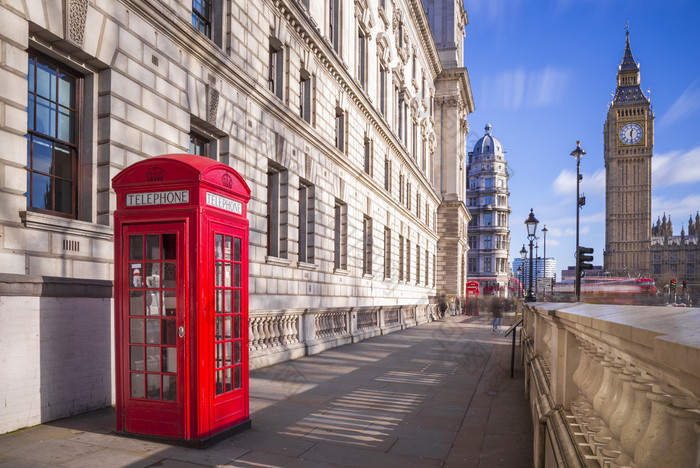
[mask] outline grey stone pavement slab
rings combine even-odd
[[[533,432],[528,404],[523,391],[523,369],[516,354],[515,378],[510,378],[510,339],[491,331],[490,318],[458,316],[326,351],[320,354],[252,371],[250,375],[252,429],[229,438],[205,450],[191,449],[116,435],[114,431],[114,408],[109,408],[52,422],[0,436],[0,467],[165,467],[414,467],[531,467],[533,463]]]

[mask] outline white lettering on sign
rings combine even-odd
[[[207,191],[206,196],[206,204],[212,206],[231,212],[238,214],[242,214],[242,203]]]
[[[126,207],[172,204],[189,203],[189,190],[179,190],[177,191],[151,192],[147,193],[142,193],[126,194]]]

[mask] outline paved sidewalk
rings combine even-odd
[[[323,353],[251,372],[251,417],[253,428],[205,450],[190,449],[114,435],[114,410],[110,408],[37,426],[0,437],[0,467],[162,467],[169,468],[211,466],[253,467],[473,467],[532,467],[532,430],[528,405],[523,394],[523,372],[516,355],[515,378],[510,379],[510,338],[492,332],[489,318],[458,316],[331,350]]]

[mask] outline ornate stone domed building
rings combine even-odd
[[[492,126],[488,123],[485,128],[485,135],[477,141],[472,152],[468,153],[468,177],[467,202],[472,218],[469,225],[468,240],[470,249],[468,253],[468,278],[481,282],[483,293],[493,293],[500,290],[507,295],[509,276],[509,215],[511,211],[509,203],[508,180],[509,176],[505,156],[505,150],[499,140],[492,135]]]

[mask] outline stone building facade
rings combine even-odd
[[[687,232],[682,225],[680,235],[673,235],[673,225],[671,219],[664,214],[652,227],[652,238],[650,251],[651,275],[656,281],[658,291],[667,291],[671,280],[676,279],[676,292],[689,294],[696,299],[700,291],[700,214],[696,213],[695,220],[690,215]]]
[[[613,276],[648,276],[650,272],[649,263],[649,250],[651,243],[651,164],[654,142],[654,116],[649,98],[641,90],[640,70],[631,52],[628,30],[625,51],[617,75],[617,88],[609,108],[604,128],[604,154],[606,174],[606,209],[604,269]]]
[[[469,226],[469,235],[468,274],[470,280],[493,283],[488,286],[496,286],[506,296],[511,275],[509,258],[510,242],[509,217],[510,213],[508,183],[509,176],[505,156],[505,150],[500,141],[491,134],[492,128],[488,123],[485,127],[485,135],[477,141],[472,151],[468,153],[468,185],[466,194],[468,207],[472,216]]]
[[[114,176],[130,164],[155,155],[190,152],[213,158],[238,170],[253,192],[248,208],[250,227],[250,311],[283,314],[302,311],[421,307],[439,293],[459,294],[466,278],[467,224],[470,218],[464,202],[466,117],[474,109],[468,74],[462,63],[466,11],[459,0],[333,0],[326,2],[298,0],[215,0],[208,2],[185,0],[18,0],[1,4],[0,175],[0,345],[7,364],[0,371],[0,432],[111,404],[113,392],[112,312]]]

